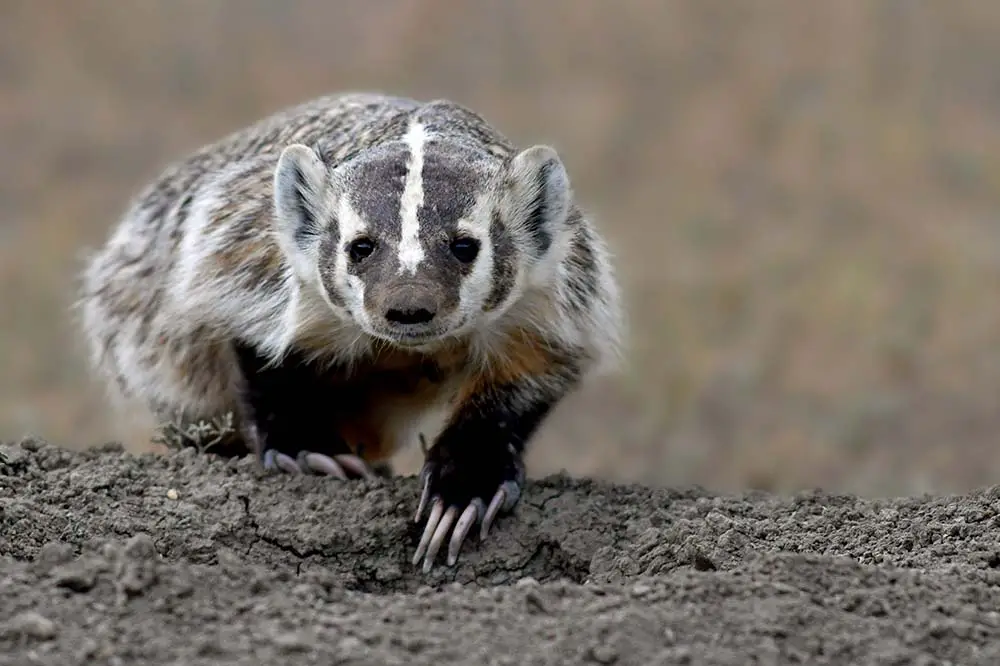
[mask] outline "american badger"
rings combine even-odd
[[[158,420],[197,420],[232,414],[243,442],[268,470],[365,477],[436,418],[438,424],[426,453],[414,522],[428,518],[412,562],[428,572],[446,538],[448,566],[454,565],[469,531],[477,525],[483,539],[498,516],[516,506],[525,480],[524,447],[552,407],[586,378],[619,360],[623,316],[607,246],[574,199],[566,169],[554,149],[543,144],[519,150],[475,112],[447,100],[424,102],[372,92],[326,96],[279,112],[199,150],[171,167],[136,197],[104,246],[88,259],[77,309],[95,371],[106,379],[114,402],[136,401]]]

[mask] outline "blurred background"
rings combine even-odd
[[[149,432],[113,423],[100,386],[89,377],[70,310],[83,253],[104,240],[132,195],[174,158],[282,107],[337,90],[379,90],[423,98],[448,97],[475,108],[518,143],[550,142],[560,150],[580,195],[616,251],[630,318],[628,363],[622,374],[587,387],[557,411],[532,448],[532,475],[560,470],[622,481],[783,490],[815,486],[869,495],[956,490],[1000,482],[1000,10],[1000,3],[842,0],[838,2],[691,0],[320,1],[202,0],[1,0],[0,22],[0,439],[33,433],[75,449],[118,438],[133,450],[149,450]],[[413,472],[417,453],[409,453],[400,467]]]

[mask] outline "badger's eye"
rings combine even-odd
[[[464,263],[471,263],[477,257],[479,249],[479,243],[476,239],[464,237],[453,240],[450,245],[450,249],[454,256],[460,261]]]
[[[349,255],[352,261],[359,262],[371,255],[375,248],[374,241],[368,238],[358,238],[350,243],[348,250]]]

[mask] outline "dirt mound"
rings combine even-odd
[[[414,478],[343,483],[328,479],[263,475],[249,459],[225,460],[188,451],[169,456],[131,456],[114,447],[78,453],[29,440],[0,450],[0,664],[113,663],[257,664],[279,659],[300,663],[445,664],[663,663],[740,664],[751,663],[1000,663],[1000,487],[960,496],[877,500],[823,494],[715,496],[695,488],[684,492],[552,477],[530,483],[516,518],[503,519],[485,544],[469,543],[454,570],[439,566],[427,577],[409,563],[419,532],[410,520],[418,491]]]

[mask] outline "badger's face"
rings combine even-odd
[[[281,243],[301,279],[318,284],[331,308],[354,319],[367,334],[403,346],[425,346],[487,326],[508,309],[525,288],[551,274],[565,236],[570,194],[566,172],[553,149],[543,146],[530,148],[505,161],[484,150],[433,137],[415,122],[401,139],[365,151],[330,170],[312,149],[298,144],[284,149],[275,172],[275,202]]]

